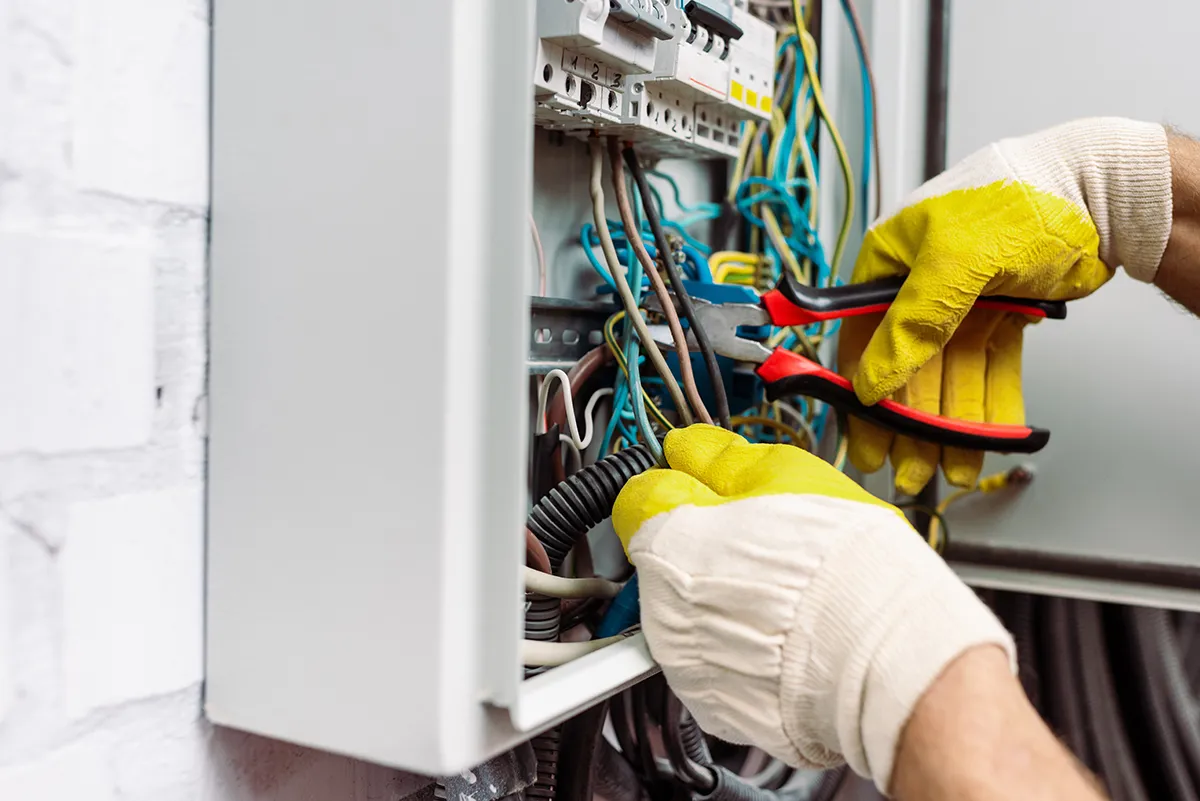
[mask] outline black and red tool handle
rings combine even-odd
[[[893,302],[905,280],[905,276],[897,276],[872,282],[825,288],[815,288],[803,284],[786,272],[775,288],[764,295],[762,301],[774,324],[779,326],[802,325],[847,317],[886,311]],[[1066,302],[1017,298],[1005,296],[981,296],[975,301],[974,308],[999,310],[1049,319],[1065,319],[1067,311]]]
[[[871,407],[860,402],[849,380],[805,357],[778,347],[755,371],[764,381],[767,398],[772,401],[785,396],[800,395],[819,399],[847,413],[867,420],[896,433],[945,446],[977,450],[1010,453],[1035,453],[1048,443],[1050,432],[1045,429],[1026,426],[969,422],[920,411],[886,398]]]

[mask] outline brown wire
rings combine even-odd
[[[525,528],[526,548],[526,564],[530,567],[546,573],[552,573],[551,564],[548,555],[543,545],[537,538],[529,528]]]
[[[676,309],[656,265],[646,250],[628,198],[620,144],[617,137],[609,137],[608,144],[612,181],[620,214],[628,242],[649,278],[662,307],[668,323],[679,359],[681,376],[686,396],[695,414],[701,422],[712,425],[713,419],[704,404],[695,381],[686,335],[682,328]],[[664,259],[671,258],[669,253],[660,254]]]
[[[861,44],[864,66],[867,73],[869,87],[875,112],[872,116],[873,149],[875,164],[875,202],[877,215],[882,213],[882,182],[881,169],[878,102],[878,94],[869,49],[862,24],[854,0],[844,0],[856,36]]]

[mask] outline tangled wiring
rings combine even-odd
[[[674,177],[647,164],[637,144],[593,133],[587,144],[591,216],[579,228],[578,245],[599,280],[595,296],[616,301],[603,327],[603,341],[571,366],[536,377],[531,483],[534,501],[526,527],[525,638],[520,652],[529,677],[619,641],[638,627],[637,578],[631,566],[599,575],[590,532],[609,515],[618,492],[631,477],[665,463],[661,441],[672,428],[702,421],[731,428],[753,441],[780,443],[822,454],[840,468],[847,460],[844,430],[825,404],[797,395],[767,402],[760,385],[739,383],[731,362],[718,358],[694,310],[697,302],[718,298],[754,302],[786,273],[809,286],[834,287],[851,226],[867,224],[865,209],[855,218],[855,188],[864,195],[872,174],[874,91],[864,83],[864,149],[858,185],[841,137],[826,108],[817,68],[817,46],[797,5],[769,10],[780,26],[776,56],[776,90],[770,122],[744,123],[728,189],[717,198],[690,202]],[[532,740],[538,770],[526,797],[585,801],[601,789],[607,798],[655,798],[669,794],[724,801],[830,799],[847,778],[845,772],[796,771],[756,750],[708,739],[661,679],[650,679]],[[822,217],[817,141],[824,131],[834,142],[846,197],[835,242],[823,243],[818,233]],[[827,358],[837,324],[766,328],[763,340],[816,359]],[[854,31],[866,82],[868,57],[851,1],[842,5]],[[543,294],[551,268],[531,217],[538,258],[538,287]]]

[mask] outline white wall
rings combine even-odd
[[[213,730],[201,720],[203,491],[209,9],[204,0],[0,0],[0,799],[7,801],[252,801],[400,799],[424,782],[404,774],[240,733]]]

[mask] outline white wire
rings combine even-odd
[[[534,245],[538,268],[538,279],[539,295],[545,296],[547,289],[547,263],[537,224],[531,212],[529,215],[529,221],[532,239]]]
[[[580,642],[548,642],[529,640],[522,640],[522,664],[528,666],[555,666],[563,664],[626,639],[628,635],[618,635],[612,637]]]
[[[577,444],[580,440],[577,421],[575,416],[572,392],[568,375],[562,369],[553,369],[546,374],[539,388],[537,422],[539,433],[546,433],[547,429],[546,413],[547,409],[551,380],[557,377],[560,381],[564,398],[567,422],[572,442]]]
[[[583,437],[577,445],[581,451],[586,449],[590,445],[595,429],[594,422],[595,408],[599,400],[604,397],[613,395],[614,391],[613,388],[603,388],[595,392],[589,399],[584,411],[585,423],[585,432]]]
[[[568,463],[569,467],[568,472],[575,470],[582,469],[583,461],[583,454],[570,437],[564,434],[559,434],[559,442],[566,447],[573,458],[573,461]]]
[[[583,437],[580,435],[569,376],[560,369],[555,369],[547,373],[539,388],[537,423],[539,433],[546,433],[547,429],[546,415],[551,379],[556,378],[561,382],[569,435],[560,435],[580,452],[586,450],[594,436],[594,413],[596,405],[601,398],[613,394],[613,388],[606,388],[598,390],[590,397],[584,411],[585,425]]]
[[[601,578],[566,578],[546,573],[527,566],[524,570],[524,580],[526,590],[557,598],[588,598],[592,597],[609,599],[615,597],[621,590],[624,585]]]

